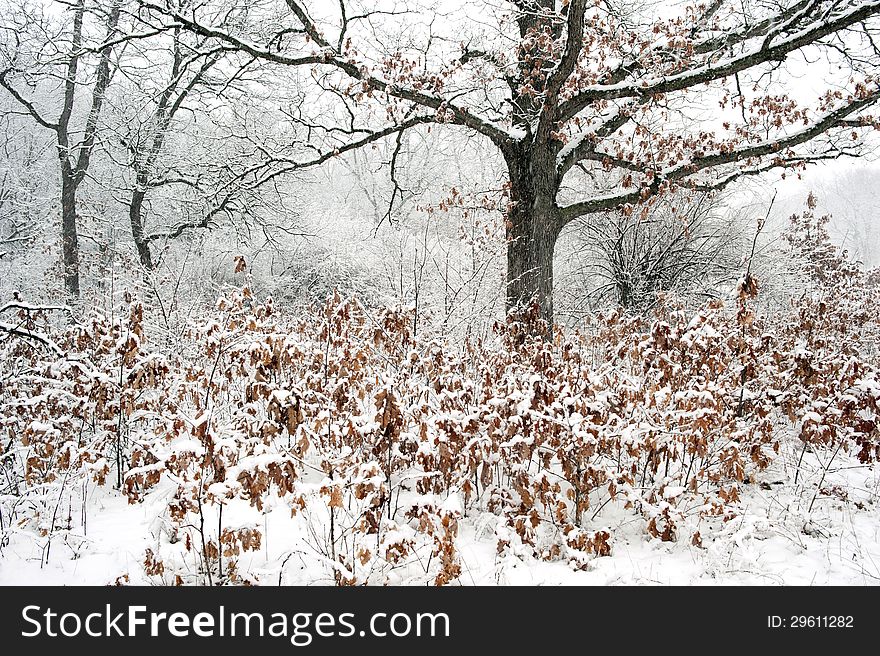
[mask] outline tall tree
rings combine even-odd
[[[128,205],[128,213],[133,239],[142,266],[147,270],[155,268],[150,246],[151,238],[145,230],[144,206],[150,191],[160,186],[171,184],[194,185],[194,181],[182,175],[168,174],[167,167],[162,167],[161,157],[167,140],[172,130],[175,117],[190,97],[197,94],[206,83],[206,76],[222,57],[224,48],[204,49],[204,39],[189,44],[179,27],[171,30],[168,50],[146,49],[146,55],[167,60],[166,76],[157,91],[152,89],[150,100],[144,103],[147,111],[139,111],[140,107],[134,108],[136,115],[125,127],[124,144],[129,153],[129,165],[134,178]],[[148,87],[156,86],[144,80]]]
[[[87,175],[96,141],[99,120],[106,93],[112,77],[113,37],[118,27],[121,5],[120,0],[115,0],[106,8],[88,8],[86,0],[79,0],[68,9],[72,14],[67,53],[45,62],[38,62],[49,78],[57,67],[62,69],[62,85],[58,118],[50,118],[49,110],[38,107],[28,94],[19,90],[15,83],[16,74],[27,74],[28,70],[18,67],[34,63],[21,60],[40,56],[49,44],[40,44],[23,58],[17,49],[10,54],[8,64],[0,72],[0,84],[39,125],[54,132],[60,167],[60,198],[62,225],[62,260],[65,289],[71,296],[78,297],[80,292],[80,275],[77,212],[77,191]],[[97,60],[93,77],[88,83],[81,80],[85,60],[94,50],[84,42],[84,25],[87,14],[92,11],[101,16],[104,27],[103,39],[97,49]],[[77,129],[72,122],[78,91],[91,84],[91,95],[84,127]],[[51,34],[41,29],[40,33],[47,37]]]
[[[204,179],[217,177],[206,175],[209,163],[202,160],[196,172],[187,159],[173,149],[185,130],[181,123],[192,125],[210,113],[211,104],[220,102],[216,95],[228,92],[247,67],[253,65],[253,59],[246,57],[243,65],[236,66],[228,61],[223,63],[224,55],[232,49],[221,42],[191,33],[178,25],[169,27],[155,24],[151,11],[133,13],[131,30],[118,38],[128,49],[125,65],[127,81],[119,85],[114,100],[118,114],[105,129],[113,132],[124,149],[126,165],[131,181],[126,204],[131,232],[141,265],[148,271],[156,266],[150,244],[165,234],[161,232],[149,232],[146,223],[151,193],[162,187],[175,186],[199,190]],[[182,11],[197,5],[195,0],[179,0],[175,6]],[[227,74],[210,75],[226,62]],[[180,114],[186,114],[189,120],[178,121]],[[217,150],[218,159],[226,154]],[[229,96],[222,99],[228,106]]]
[[[242,21],[233,8],[220,12],[223,1],[203,3],[199,10],[180,11],[172,1],[140,0],[141,4],[201,36],[214,38],[255,58],[281,66],[308,67],[320,88],[332,89],[352,117],[355,108],[375,107],[373,129],[349,129],[346,141],[307,161],[274,156],[270,176],[316,162],[428,123],[460,126],[488,138],[502,154],[510,184],[506,216],[508,309],[516,309],[537,300],[542,317],[552,323],[553,255],[558,234],[574,219],[615,208],[628,213],[676,187],[716,190],[743,176],[858,152],[864,130],[879,124],[863,112],[880,99],[880,52],[876,47],[880,0],[781,0],[759,4],[725,0],[662,9],[661,16],[622,12],[606,0],[517,0],[486,2],[479,20],[467,20],[475,13],[474,3],[433,3],[437,11],[429,15],[414,3],[372,3],[372,10],[349,0],[336,3],[269,0],[259,2],[261,21]],[[798,100],[797,70],[821,55],[828,63],[828,84],[805,103]]]

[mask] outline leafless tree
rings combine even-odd
[[[130,118],[126,123],[122,141],[129,155],[128,164],[133,173],[133,185],[128,203],[128,213],[133,238],[141,264],[147,271],[155,268],[150,248],[150,238],[144,228],[144,205],[151,189],[166,185],[198,185],[196,176],[190,176],[172,166],[160,166],[165,144],[173,127],[173,121],[190,97],[199,94],[208,81],[205,77],[223,56],[223,47],[206,48],[205,39],[192,40],[178,28],[174,28],[158,43],[160,36],[148,31],[152,38],[139,40],[141,61],[161,62],[136,71],[135,81],[141,84],[140,91],[148,97],[142,105],[133,107]],[[158,84],[147,77],[159,77]]]
[[[0,84],[39,126],[53,131],[60,165],[60,200],[62,220],[62,260],[65,289],[71,296],[78,297],[80,290],[80,276],[77,216],[77,192],[87,175],[96,143],[99,119],[114,67],[112,39],[117,31],[121,7],[120,0],[93,5],[85,0],[79,0],[64,13],[70,18],[69,25],[48,18],[36,10],[23,9],[9,17],[1,28],[10,38],[11,48],[3,53],[5,61],[0,69]],[[83,126],[78,126],[74,116],[76,101],[81,92],[90,87],[90,98]],[[86,32],[87,19],[97,18],[103,26],[97,48],[90,45]],[[42,83],[53,88],[44,90],[45,102],[38,102],[27,86]],[[30,40],[26,43],[22,41],[22,34]],[[86,70],[91,63],[94,71]]]
[[[697,194],[692,199],[677,193],[659,198],[646,217],[616,210],[577,220],[570,226],[571,238],[562,254],[570,263],[570,280],[567,291],[574,297],[570,304],[575,313],[591,310],[598,306],[617,305],[632,311],[644,311],[656,302],[658,291],[673,291],[682,296],[696,294],[701,297],[724,294],[739,275],[745,246],[745,226],[737,220],[736,212],[711,194]]]

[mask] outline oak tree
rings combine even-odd
[[[353,120],[331,148],[306,159],[275,157],[260,175],[277,176],[427,124],[455,126],[480,134],[496,146],[506,166],[507,309],[512,310],[537,302],[541,317],[552,324],[553,256],[558,235],[574,219],[612,210],[642,213],[658,197],[676,189],[717,190],[739,178],[778,168],[798,168],[817,160],[860,154],[866,132],[878,122],[864,112],[879,100],[880,53],[876,45],[880,0],[777,0],[747,3],[713,0],[650,11],[626,11],[607,0],[487,0],[479,4],[435,2],[428,8],[414,2],[309,2],[305,0],[263,0],[250,6],[247,16],[220,0],[181,10],[175,0],[140,0],[140,5],[176,25],[278,67],[305,67],[320,89],[333,92]],[[811,97],[798,78],[808,64],[829,77]],[[371,111],[372,120],[354,125],[355,110]]]

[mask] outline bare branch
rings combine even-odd
[[[331,48],[330,44],[323,36],[318,29],[306,10],[300,4],[297,0],[285,0],[288,6],[303,26],[309,37],[318,45],[323,48]]]
[[[58,131],[58,124],[45,119],[31,102],[22,96],[11,84],[5,77],[11,72],[11,68],[0,72],[0,83],[27,112],[37,123],[43,127],[54,131]]]
[[[400,133],[418,125],[432,122],[435,117],[422,115],[410,118],[397,125],[390,126],[327,152],[322,153],[310,160],[300,161],[284,157],[275,156],[241,173],[227,185],[229,191],[218,204],[198,221],[182,223],[166,232],[155,233],[145,237],[145,241],[150,242],[165,238],[172,239],[177,237],[187,230],[207,227],[216,216],[226,211],[240,187],[246,180],[251,179],[246,185],[247,189],[256,189],[285,174],[320,165],[344,153],[356,150],[396,133]],[[279,167],[264,173],[260,173],[274,166]]]
[[[621,194],[595,198],[560,208],[560,219],[563,225],[580,216],[638,202],[658,192],[663,181],[680,181],[698,172],[728,164],[744,162],[776,154],[805,143],[839,125],[851,115],[878,102],[880,98],[880,89],[829,113],[809,127],[789,135],[758,144],[746,146],[724,152],[692,158],[690,162],[656,173],[649,187]],[[792,158],[780,158],[779,162],[771,163],[765,170],[791,165]],[[589,157],[603,158],[612,156],[594,150]],[[631,168],[630,163],[617,162],[625,168]],[[733,175],[744,175],[750,169],[745,169]],[[802,162],[804,156],[794,158]],[[731,183],[732,178],[723,184]]]
[[[26,328],[0,321],[0,331],[30,341],[36,342],[52,351],[57,357],[64,357],[64,352],[57,343],[44,333],[32,331]]]
[[[826,20],[814,22],[808,27],[774,43],[772,39],[766,40],[758,48],[716,63],[711,59],[696,67],[652,81],[592,85],[560,105],[559,118],[566,121],[595,101],[632,97],[648,97],[678,91],[725,78],[763,63],[783,60],[787,55],[817,42],[825,37],[880,13],[880,0],[868,0],[853,6],[848,4],[848,10]],[[769,23],[767,29],[771,29],[776,23]]]
[[[344,59],[334,53],[332,47],[326,47],[323,53],[291,57],[272,52],[266,48],[246,42],[226,32],[205,26],[177,12],[154,4],[148,0],[140,0],[142,5],[174,19],[190,30],[203,36],[219,39],[261,60],[288,66],[319,65],[333,66],[351,78],[362,82],[370,89],[441,112],[447,113],[453,122],[466,126],[488,137],[501,148],[508,148],[513,136],[503,128],[454,103],[448,99],[432,95],[418,90],[389,83],[365,72],[353,62]]]

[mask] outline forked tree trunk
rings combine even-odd
[[[542,319],[547,323],[548,335],[552,334],[553,318],[553,259],[556,242],[560,231],[560,223],[555,203],[556,187],[555,162],[551,155],[521,148],[506,158],[510,177],[510,197],[511,203],[507,218],[507,290],[506,299],[508,311],[522,311],[536,302]]]
[[[86,0],[79,0],[75,6],[70,54],[67,63],[62,110],[58,120],[54,125],[39,116],[30,104],[25,103],[29,111],[36,116],[41,124],[54,129],[61,171],[62,261],[64,285],[67,293],[77,299],[80,293],[80,267],[77,220],[77,191],[88,170],[105,94],[111,79],[111,65],[112,45],[106,45],[101,49],[91,103],[81,141],[77,147],[75,160],[71,139],[70,121],[73,114],[77,90],[77,80],[80,58],[83,54],[82,42],[84,16],[86,12]],[[106,36],[108,41],[116,30],[121,10],[120,0],[114,0],[107,17]]]

